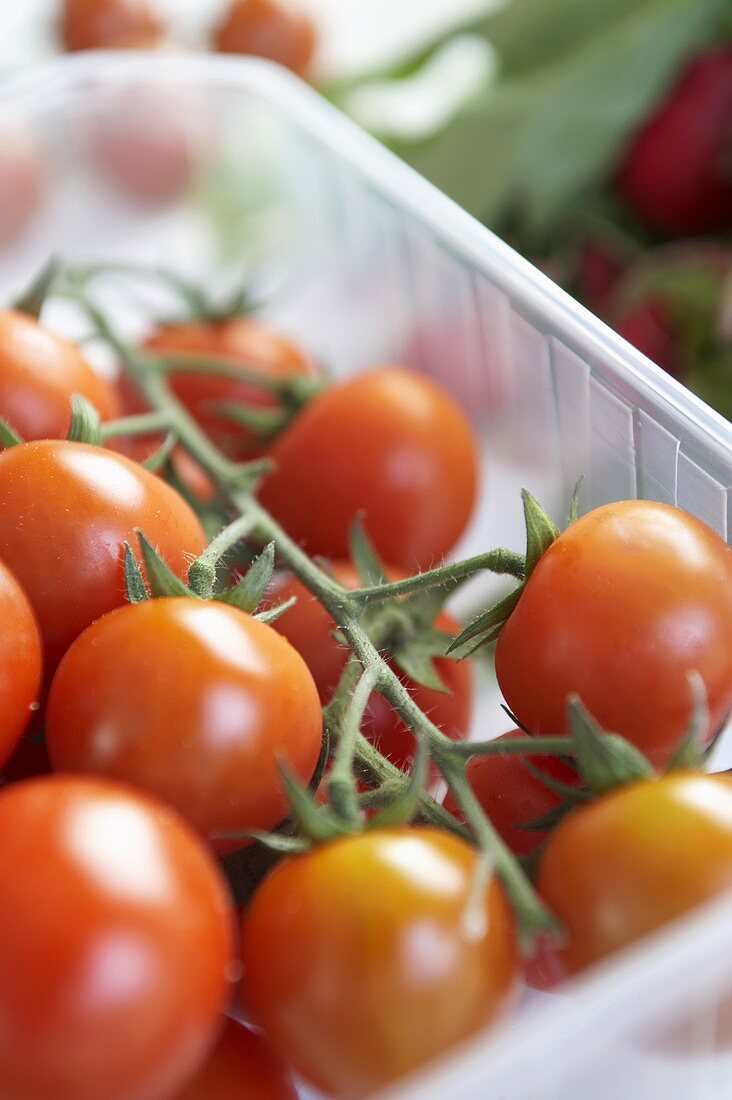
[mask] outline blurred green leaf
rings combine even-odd
[[[420,143],[396,143],[396,151],[472,213],[511,236],[525,249],[541,248],[572,214],[572,205],[609,174],[630,135],[657,103],[689,55],[720,36],[730,0],[551,0],[514,0],[502,10],[473,23],[468,29],[486,37],[499,54],[501,76],[468,102],[445,128]],[[415,71],[407,65],[396,71]]]

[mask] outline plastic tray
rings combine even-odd
[[[0,293],[9,298],[53,252],[81,261],[116,259],[166,264],[222,289],[249,270],[268,299],[263,311],[297,336],[339,374],[387,361],[406,361],[440,379],[467,406],[486,443],[482,508],[461,549],[469,551],[500,544],[521,546],[520,486],[526,485],[562,518],[576,477],[585,475],[584,508],[635,495],[679,504],[729,539],[732,426],[636,352],[520,257],[291,76],[266,63],[239,59],[104,55],[61,60],[6,82],[0,91],[0,125],[28,126],[39,155],[46,192],[42,207],[17,244],[0,252]],[[469,1100],[608,1100],[622,1095],[638,1100],[731,1096],[732,1057],[724,1052],[722,1001],[732,989],[732,897],[641,944],[556,995],[526,997],[509,1026],[480,1038],[391,1095],[402,1100],[460,1097]],[[109,160],[110,139],[135,156],[183,166],[184,193],[154,206],[132,198]],[[483,736],[506,727],[492,692],[485,692],[474,730]],[[653,1038],[692,1009],[694,1023],[672,1041]],[[58,309],[50,320],[64,329],[74,320]]]

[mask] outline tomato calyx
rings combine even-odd
[[[38,320],[47,299],[54,289],[62,269],[61,261],[56,256],[51,256],[47,263],[29,285],[15,300],[12,308],[17,311],[25,313]]]
[[[559,536],[560,530],[545,510],[528,490],[522,489],[522,496],[526,533],[526,546],[524,576],[521,584],[469,623],[457,637],[452,640],[447,650],[448,655],[454,654],[460,658],[467,657],[496,640],[505,624],[518,603],[526,583],[545,552]],[[581,480],[575,486],[570,509],[570,524],[576,518]]]
[[[186,598],[219,602],[233,606],[266,624],[271,624],[294,604],[295,597],[272,607],[256,612],[263,600],[274,570],[274,543],[269,543],[254,560],[245,575],[232,585],[218,588],[208,584],[209,571],[214,570],[231,542],[222,550],[213,543],[190,566],[187,585],[175,575],[142,531],[137,529],[136,533],[144,568],[144,574],[130,545],[125,543],[124,568],[127,599],[132,604],[149,599]],[[241,524],[237,524],[230,537],[238,537]]]
[[[150,368],[164,375],[185,374],[206,374],[221,378],[231,378],[239,382],[243,382],[276,398],[277,404],[273,408],[241,402],[211,400],[201,404],[202,411],[213,414],[254,435],[261,445],[269,443],[285,430],[304,407],[331,384],[327,378],[295,375],[283,378],[266,377],[254,362],[250,366],[223,358],[217,358],[192,352],[179,353],[175,355],[144,355]]]
[[[710,751],[704,747],[709,718],[704,683],[698,674],[692,673],[688,676],[692,707],[688,727],[676,752],[662,773],[658,772],[645,755],[625,738],[615,733],[604,731],[575,694],[568,698],[567,705],[573,749],[574,764],[591,796],[600,797],[614,789],[678,770],[702,769]],[[586,792],[569,792],[569,799],[584,800],[587,796]]]
[[[0,418],[0,447],[4,450],[26,442],[4,418]]]
[[[434,624],[448,599],[468,577],[450,577],[449,572],[442,583],[438,586],[390,600],[365,603],[360,612],[361,621],[373,643],[413,682],[435,691],[445,693],[449,691],[440,676],[434,662],[435,658],[445,658],[453,638],[451,634],[435,628]],[[361,518],[357,517],[352,526],[350,542],[351,558],[362,584],[377,589],[389,582],[386,566],[381,560],[369,538]]]

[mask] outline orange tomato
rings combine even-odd
[[[478,461],[476,440],[465,415],[445,392],[427,378],[405,368],[384,366],[330,387],[311,400],[268,450],[276,469],[263,483],[259,498],[292,536],[311,552],[336,560],[348,558],[350,529],[356,516],[363,513],[368,534],[383,560],[406,570],[435,565],[454,547],[471,517],[477,492]]]
[[[678,745],[690,721],[692,702],[687,675],[695,670],[705,683],[711,719],[707,739],[716,733],[732,705],[732,552],[716,534],[694,517],[672,506],[648,501],[624,501],[597,508],[569,527],[543,555],[497,641],[496,673],[504,698],[522,725],[537,734],[559,734],[567,727],[566,698],[575,691],[601,725],[628,738],[657,764],[665,763]]]
[[[65,49],[71,51],[104,48],[150,48],[158,45],[162,37],[163,28],[149,0],[63,0],[60,25],[60,36]]]
[[[264,1037],[233,1021],[228,1021],[219,1042],[196,1076],[176,1095],[175,1100],[297,1100],[297,1094],[286,1069],[276,1057]]]
[[[222,854],[245,846],[246,840],[216,840],[214,834],[275,827],[289,812],[277,764],[285,761],[303,785],[311,781],[322,743],[322,715],[315,685],[300,655],[271,628],[228,604],[185,598],[152,600],[120,608],[91,625],[69,649],[53,680],[47,710],[47,743],[52,765],[57,770],[104,775],[140,786],[176,807]]]
[[[244,988],[249,1008],[280,1054],[317,1089],[342,1098],[361,1097],[386,1086],[444,1052],[502,1015],[509,1003],[518,973],[514,921],[500,885],[494,878],[480,901],[473,893],[478,854],[469,845],[450,834],[427,828],[403,829],[349,836],[279,864],[256,893],[243,923]]]
[[[317,46],[317,36],[314,24],[308,16],[287,0],[234,0],[213,36],[213,47],[217,52],[256,55],[275,61],[304,77],[309,74]]]
[[[276,380],[312,375],[314,371],[311,361],[294,343],[267,324],[246,315],[221,321],[193,322],[164,326],[153,333],[144,344],[146,350],[171,356],[193,354],[225,361],[234,367],[239,366]],[[192,372],[175,372],[170,380],[174,392],[218,446],[233,458],[243,459],[262,449],[261,444],[249,430],[216,413],[214,403],[240,403],[266,408],[276,407],[276,397],[246,380]],[[131,400],[140,400],[131,394]]]
[[[71,416],[71,399],[74,393],[84,397],[94,405],[104,421],[119,416],[120,402],[114,386],[99,376],[88,363],[76,345],[51,332],[30,315],[11,310],[0,311],[0,415],[26,440],[65,438],[69,428]]]
[[[213,1043],[227,995],[232,948],[231,907],[226,883],[198,839],[163,805],[121,786],[75,777],[48,777],[14,784],[0,791],[0,975],[0,1095],[6,1100],[165,1100],[190,1077]]]
[[[156,476],[125,457],[95,446],[63,441],[36,441],[9,448],[0,455],[0,557],[14,572],[31,602],[41,631],[47,674],[51,674],[73,640],[95,619],[126,602],[123,562],[125,542],[137,548],[136,529],[141,529],[177,575],[185,578],[191,560],[205,549],[206,539],[198,518],[178,493]]]
[[[41,644],[37,624],[27,597],[9,570],[0,562],[0,619],[2,627],[0,634],[0,767],[4,766],[16,748],[32,714],[31,707],[38,702],[42,667]]]
[[[551,835],[539,869],[538,891],[558,918],[566,934],[566,944],[558,953],[563,965],[570,974],[590,966],[732,887],[732,782],[727,776],[674,772],[661,778],[627,786],[572,812]]]

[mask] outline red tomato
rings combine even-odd
[[[455,836],[433,829],[402,829],[347,837],[280,864],[257,891],[242,927],[246,999],[256,1021],[260,1023],[281,1055],[316,1088],[343,1098],[364,1096],[387,1085],[439,1055],[499,1017],[507,1007],[519,971],[513,919],[500,884],[493,878],[480,902],[474,892],[477,853]]]
[[[4,765],[15,749],[31,717],[31,708],[38,700],[42,670],[41,647],[37,624],[26,595],[8,569],[0,561],[0,619],[2,626],[0,633],[0,768]]]
[[[268,325],[250,317],[241,316],[222,321],[181,323],[160,328],[145,343],[146,350],[171,356],[193,354],[218,359],[274,379],[285,379],[314,374],[313,365],[306,355],[293,343]],[[276,407],[276,397],[246,381],[205,374],[179,372],[170,377],[173,390],[216,444],[233,458],[244,459],[261,449],[261,445],[250,431],[217,414],[211,407],[217,402],[240,403],[266,408]]]
[[[280,603],[294,596],[298,602],[274,623],[274,628],[286,638],[303,657],[315,680],[323,705],[329,701],[351,652],[333,638],[335,625],[323,607],[295,577],[288,576],[280,579],[272,593],[272,602]],[[436,658],[435,666],[449,693],[441,693],[419,685],[402,676],[419,706],[446,735],[455,741],[467,737],[472,708],[472,669],[469,661],[458,662],[447,658]],[[381,695],[374,692],[367,708],[363,731],[396,766],[405,769],[413,758],[415,746],[414,735]],[[335,579],[350,590],[359,586],[358,575],[349,562],[334,562],[331,567]],[[460,624],[446,613],[441,613],[434,624],[436,629],[455,635],[461,630]],[[397,571],[390,571],[392,578],[397,580]]]
[[[234,0],[213,36],[213,48],[219,52],[260,56],[277,62],[306,78],[310,71],[317,46],[317,36],[314,24],[307,15],[286,0]]]
[[[579,255],[577,277],[579,294],[583,302],[601,317],[606,316],[611,308],[614,296],[627,264],[627,259],[606,240],[589,238],[582,246]]]
[[[560,824],[550,838],[539,869],[538,889],[565,929],[566,943],[559,956],[569,973],[581,970],[639,939],[732,887],[732,784],[727,776],[675,772],[658,779],[622,788],[575,811]]]
[[[618,332],[636,348],[674,377],[683,379],[685,374],[685,358],[683,344],[680,337],[680,328],[671,306],[661,297],[652,297],[640,301],[623,313],[617,320],[616,325]]]
[[[671,235],[698,235],[725,231],[732,226],[732,175],[729,171],[730,121],[732,114],[732,48],[728,45],[704,53],[691,63],[660,108],[641,129],[632,143],[618,175],[618,189],[633,210],[655,231]]]
[[[2,769],[0,776],[0,785],[17,782],[21,780],[47,775],[52,771],[45,744],[24,736],[20,740],[10,758]]]
[[[227,994],[232,944],[231,912],[226,885],[199,842],[168,808],[120,786],[80,778],[50,777],[16,784],[0,791],[0,976],[0,1095],[6,1100],[166,1100],[194,1071],[213,1041]]]
[[[558,734],[567,728],[566,698],[575,691],[602,726],[628,738],[657,764],[667,761],[681,740],[690,719],[692,704],[687,674],[695,669],[706,685],[711,718],[708,739],[718,730],[732,704],[732,552],[717,535],[695,518],[672,506],[646,501],[626,501],[599,507],[569,527],[544,554],[499,637],[496,652],[496,674],[506,701],[523,726],[538,734]]]
[[[71,397],[75,394],[85,397],[95,406],[103,420],[114,419],[120,412],[119,399],[113,386],[101,378],[86,361],[77,346],[46,329],[32,316],[16,311],[0,311],[0,414],[25,440],[65,438],[69,428],[71,416]]]
[[[176,1096],[175,1100],[297,1100],[297,1093],[285,1068],[277,1059],[264,1037],[233,1021],[228,1021],[218,1044],[207,1061],[191,1082]]]
[[[0,248],[12,243],[24,232],[41,203],[44,190],[43,169],[38,153],[29,136],[24,130],[4,123],[0,128]]]
[[[10,448],[0,455],[0,559],[9,564],[25,589],[38,619],[45,650],[46,672],[51,673],[73,640],[96,618],[126,602],[123,565],[124,541],[136,547],[135,529],[139,527],[178,576],[185,577],[191,560],[205,548],[206,540],[199,521],[184,500],[167,484],[129,459],[98,447],[62,441],[37,441]]]
[[[546,838],[549,832],[529,830],[521,827],[536,821],[557,808],[562,803],[562,798],[529,772],[525,765],[527,761],[549,777],[570,785],[576,785],[579,779],[571,767],[558,759],[544,756],[526,756],[510,754],[476,756],[469,761],[466,771],[471,787],[501,838],[518,856],[532,853]],[[449,791],[444,804],[451,813],[460,816],[460,811]],[[525,736],[521,730],[513,730],[496,739],[502,741]]]
[[[269,627],[227,604],[183,598],[153,600],[123,607],[97,621],[79,637],[62,662],[52,683],[47,712],[47,742],[53,769],[105,775],[140,786],[171,803],[205,835],[249,829],[272,829],[286,816],[288,810],[277,763],[284,759],[304,785],[312,779],[322,742],[322,716],[317,691],[307,667],[292,647]],[[243,847],[242,840],[217,843],[221,853]]]
[[[103,48],[146,48],[158,45],[162,36],[162,25],[155,13],[149,0],[63,0],[60,27],[60,33],[64,48],[69,51]]]
[[[136,205],[148,208],[164,207],[181,199],[192,184],[198,162],[202,159],[205,142],[202,120],[198,117],[199,101],[190,101],[181,91],[151,84],[131,85],[100,114],[87,122],[84,136],[93,167],[112,189]]]
[[[311,400],[286,431],[275,440],[269,452],[277,467],[262,485],[261,500],[288,532],[312,553],[340,560],[348,557],[350,528],[356,515],[364,512],[367,531],[383,560],[407,570],[436,564],[454,547],[471,516],[476,496],[478,465],[476,440],[465,416],[449,396],[429,380],[405,368],[385,367],[362,374],[328,389]]]

